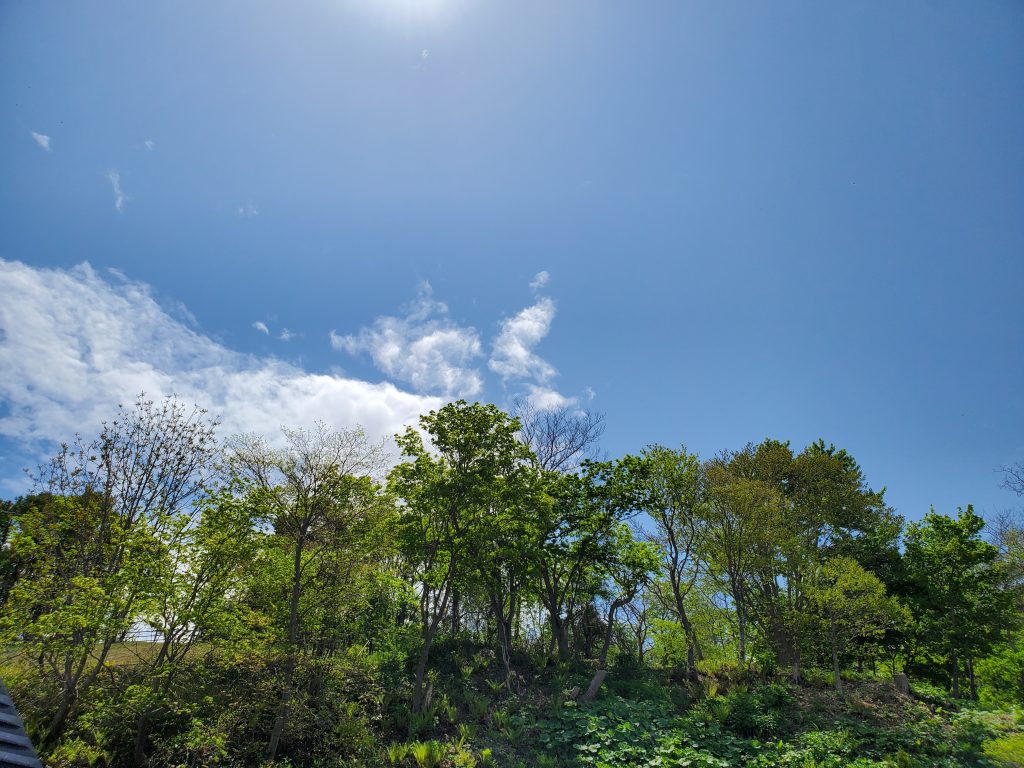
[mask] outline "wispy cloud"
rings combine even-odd
[[[117,169],[112,169],[107,172],[107,178],[111,185],[114,195],[114,204],[115,208],[119,213],[123,211],[128,198],[122,190],[120,180],[120,175]]]
[[[576,397],[566,396],[550,386],[550,380],[557,376],[557,370],[546,360],[535,352],[535,348],[547,336],[556,313],[555,303],[547,296],[538,296],[534,304],[523,309],[513,316],[502,321],[498,335],[494,339],[488,365],[489,369],[500,376],[503,384],[519,396],[527,398],[536,409],[547,410],[574,405],[577,401]],[[537,272],[528,287],[536,293],[548,283],[551,275],[546,271]]]
[[[266,335],[269,335],[269,328],[264,322],[260,321],[256,321],[252,323],[252,327],[256,330]]]
[[[428,49],[424,48],[425,49],[421,49],[420,56],[421,60],[425,61],[429,58],[430,54]]]
[[[86,263],[67,270],[35,268],[23,263],[0,261],[0,365],[1,435],[31,449],[49,451],[57,441],[69,439],[77,432],[93,435],[104,419],[109,419],[119,402],[130,402],[140,390],[155,398],[168,393],[208,408],[223,421],[222,434],[246,431],[277,434],[281,424],[303,426],[320,419],[339,426],[363,425],[373,438],[393,434],[426,410],[441,406],[441,399],[405,392],[389,383],[376,384],[338,375],[312,373],[282,361],[238,353],[185,325],[156,303],[145,283],[105,280]]]
[[[555,410],[577,404],[577,398],[566,396],[556,390],[546,387],[531,384],[526,387],[526,397],[534,408],[541,411]]]
[[[287,342],[294,338],[297,334],[288,330],[287,328],[283,328],[278,337],[282,341]]]
[[[532,379],[539,383],[543,383],[556,374],[556,370],[545,360],[533,352],[534,348],[547,334],[555,314],[555,304],[549,297],[540,297],[534,305],[525,308],[515,315],[502,321],[500,332],[494,342],[493,350],[487,366],[504,379]]]
[[[535,275],[533,280],[530,282],[529,287],[532,291],[536,291],[546,286],[550,278],[549,272],[545,271],[540,271]]]
[[[249,219],[257,217],[260,214],[258,209],[253,203],[249,203],[238,207],[237,212],[240,217]]]
[[[30,134],[32,138],[37,144],[40,147],[45,151],[50,152],[51,150],[51,138],[47,135],[33,131],[31,131]]]
[[[430,285],[424,282],[416,299],[407,307],[404,317],[384,316],[377,318],[373,324],[352,335],[341,335],[331,330],[330,339],[333,348],[354,355],[363,352],[369,353],[376,367],[390,377],[410,384],[416,391],[466,397],[477,395],[482,390],[482,377],[472,362],[481,355],[481,347],[476,330],[471,327],[461,327],[451,320],[447,305],[434,299]]]
[[[155,150],[155,141],[148,139],[144,141],[144,145],[147,150],[151,152]]]

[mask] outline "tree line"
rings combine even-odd
[[[685,685],[722,669],[798,681],[811,670],[828,673],[838,694],[850,671],[883,670],[941,683],[955,696],[1024,703],[1024,537],[1018,519],[1006,515],[989,528],[969,505],[952,516],[931,512],[907,525],[846,451],[820,440],[802,449],[771,439],[703,458],[683,447],[652,446],[618,459],[599,458],[602,417],[570,408],[540,410],[521,402],[509,414],[490,404],[454,402],[428,414],[396,437],[397,458],[356,429],[283,429],[281,436],[239,435],[220,441],[210,415],[172,399],[154,403],[141,397],[89,440],[66,444],[36,475],[34,493],[1,506],[0,629],[6,654],[2,674],[19,691],[35,737],[46,751],[72,763],[95,756],[120,765],[211,764],[230,758],[247,762],[359,751],[374,734],[431,718],[438,705],[435,681],[493,659],[496,688],[521,696],[543,670],[575,665],[592,671],[582,699],[595,697],[608,677],[654,666]]]

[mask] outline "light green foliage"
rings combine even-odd
[[[423,742],[414,742],[407,745],[408,755],[412,757],[416,764],[417,768],[437,768],[441,763],[445,756],[445,747],[439,742],[434,740]]]
[[[887,632],[899,631],[911,623],[912,617],[908,609],[894,598],[887,596],[884,585],[876,576],[865,570],[852,558],[841,556],[831,558],[825,562],[806,589],[807,598],[816,612],[816,616],[833,658],[835,687],[841,692],[840,661],[855,642],[863,648],[881,640]]]
[[[1003,736],[987,742],[984,748],[985,755],[999,768],[1024,768],[1024,733],[1012,734],[1014,735]]]
[[[507,685],[511,684],[512,625],[517,599],[529,571],[528,554],[538,541],[534,520],[521,512],[535,506],[533,499],[539,491],[538,477],[530,450],[517,438],[518,422],[493,406],[458,401],[420,418],[421,426],[430,437],[432,450],[427,449],[420,434],[411,428],[396,438],[406,461],[392,469],[389,485],[404,503],[401,538],[403,553],[415,567],[419,590],[423,648],[415,679],[414,707],[422,706],[424,676],[430,645],[458,590],[475,591],[483,597],[494,622]]]
[[[405,743],[393,743],[387,749],[387,759],[391,765],[400,765],[405,758],[409,753],[409,744]]]
[[[198,407],[190,410],[170,397],[159,405],[140,396],[132,408],[124,408],[93,442],[66,446],[42,470],[36,502],[21,514],[9,547],[21,566],[20,578],[11,588],[0,619],[0,640],[17,644],[37,661],[41,676],[53,687],[56,708],[44,732],[47,743],[60,738],[79,700],[97,680],[114,645],[123,638],[137,618],[149,613],[159,591],[157,584],[166,572],[166,536],[180,527],[180,520],[212,471],[214,425]]]

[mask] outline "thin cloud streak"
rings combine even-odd
[[[117,169],[112,169],[107,172],[107,178],[111,185],[114,195],[114,204],[115,208],[119,213],[123,212],[127,199],[127,197],[122,190],[120,182],[120,175]]]

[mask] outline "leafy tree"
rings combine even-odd
[[[916,586],[910,598],[917,620],[916,635],[920,646],[934,649],[947,658],[953,697],[959,697],[961,667],[965,663],[974,688],[973,662],[996,644],[1010,619],[1012,607],[1009,593],[1002,589],[997,565],[998,549],[980,537],[985,522],[969,507],[960,509],[956,519],[930,511],[921,522],[909,525],[905,540],[905,557],[908,573]]]
[[[290,561],[287,608],[284,630],[286,652],[279,703],[266,750],[266,757],[273,760],[286,726],[294,691],[294,679],[303,643],[304,620],[313,609],[305,598],[315,588],[320,599],[312,600],[313,607],[333,593],[322,588],[337,571],[338,565],[356,559],[355,546],[366,519],[378,504],[378,491],[371,477],[382,470],[384,459],[382,446],[369,443],[361,429],[335,431],[320,422],[311,430],[282,429],[286,448],[271,448],[261,436],[241,436],[231,442],[228,462],[237,476],[251,487],[253,495]]]
[[[18,529],[11,541],[12,554],[26,565],[24,573],[13,588],[1,619],[3,636],[10,642],[19,642],[36,661],[40,674],[55,687],[53,715],[44,729],[43,743],[53,743],[63,732],[77,701],[96,681],[113,646],[124,638],[138,615],[146,612],[162,562],[159,537],[172,525],[178,512],[198,493],[209,475],[215,450],[214,425],[199,408],[189,409],[170,397],[159,405],[140,396],[132,408],[124,408],[93,442],[66,446],[39,472],[37,501],[18,518]]]
[[[706,530],[706,478],[699,458],[683,447],[676,451],[659,445],[645,450],[639,458],[634,460],[635,470],[644,487],[643,505],[655,525],[651,538],[659,547],[661,555],[661,569],[668,581],[654,583],[653,590],[667,609],[673,611],[686,637],[687,670],[691,677],[696,676],[696,663],[702,656],[696,632],[687,609],[687,597],[697,582],[706,553],[704,549]]]
[[[420,434],[411,428],[396,438],[406,460],[391,473],[391,486],[404,502],[405,552],[416,566],[421,599],[422,645],[414,690],[414,709],[423,706],[423,681],[431,644],[454,592],[461,585],[479,590],[484,596],[496,627],[499,649],[509,685],[513,621],[525,579],[529,572],[529,554],[537,542],[537,527],[524,510],[536,507],[535,498],[540,489],[531,451],[518,438],[518,422],[494,406],[457,401],[419,418],[421,427],[430,438],[433,451],[427,449]]]
[[[620,523],[615,527],[612,538],[612,556],[606,566],[607,580],[603,590],[607,606],[605,621],[605,634],[598,660],[598,668],[605,668],[617,615],[620,610],[634,601],[643,588],[649,584],[659,565],[659,554],[653,543],[636,539],[626,524]]]
[[[552,643],[557,643],[560,659],[568,659],[570,652],[568,630],[577,608],[590,602],[620,555],[622,524],[636,513],[641,496],[637,463],[628,457],[620,462],[584,462],[578,474],[548,473],[545,478],[544,494],[533,510],[537,540],[527,553],[533,567],[534,588],[549,617],[552,633]]]
[[[747,594],[754,619],[763,635],[773,647],[779,664],[791,666],[791,678],[799,681],[802,649],[807,640],[808,588],[828,558],[842,554],[889,513],[884,503],[884,492],[876,492],[869,488],[858,464],[846,451],[818,440],[795,456],[787,443],[767,440],[729,455],[728,469],[735,477],[758,481],[775,489],[781,501],[781,515],[769,541],[764,539],[769,548],[750,582],[755,586]]]
[[[781,495],[776,488],[762,480],[732,475],[728,462],[719,461],[709,462],[707,470],[709,484],[705,541],[710,564],[716,572],[723,575],[736,615],[739,663],[741,667],[746,663],[748,629],[751,601],[752,580],[759,573],[771,573],[774,567],[773,556],[783,512]]]
[[[153,583],[144,620],[154,630],[158,647],[155,656],[140,659],[136,668],[149,680],[148,692],[137,721],[133,761],[139,766],[145,762],[147,724],[166,701],[183,662],[200,640],[207,643],[228,638],[237,638],[244,630],[245,624],[242,607],[231,600],[231,595],[244,587],[247,567],[255,555],[259,543],[255,528],[255,507],[248,499],[234,495],[227,489],[220,489],[199,500],[194,509],[176,516],[156,537],[161,559]]]
[[[817,579],[808,588],[808,598],[824,627],[830,653],[835,687],[838,693],[843,694],[840,660],[855,643],[881,639],[887,631],[901,628],[912,620],[910,613],[898,600],[887,595],[884,584],[873,574],[867,571],[851,558],[839,555],[825,562]]]
[[[551,645],[557,647],[559,657],[565,661],[570,656],[569,627],[577,605],[588,598],[586,587],[589,582],[593,564],[602,560],[615,519],[596,499],[594,469],[591,465],[582,475],[549,473],[545,485],[545,499],[536,506],[536,522],[539,534],[536,548],[529,554],[538,598],[546,610],[551,629]]]

